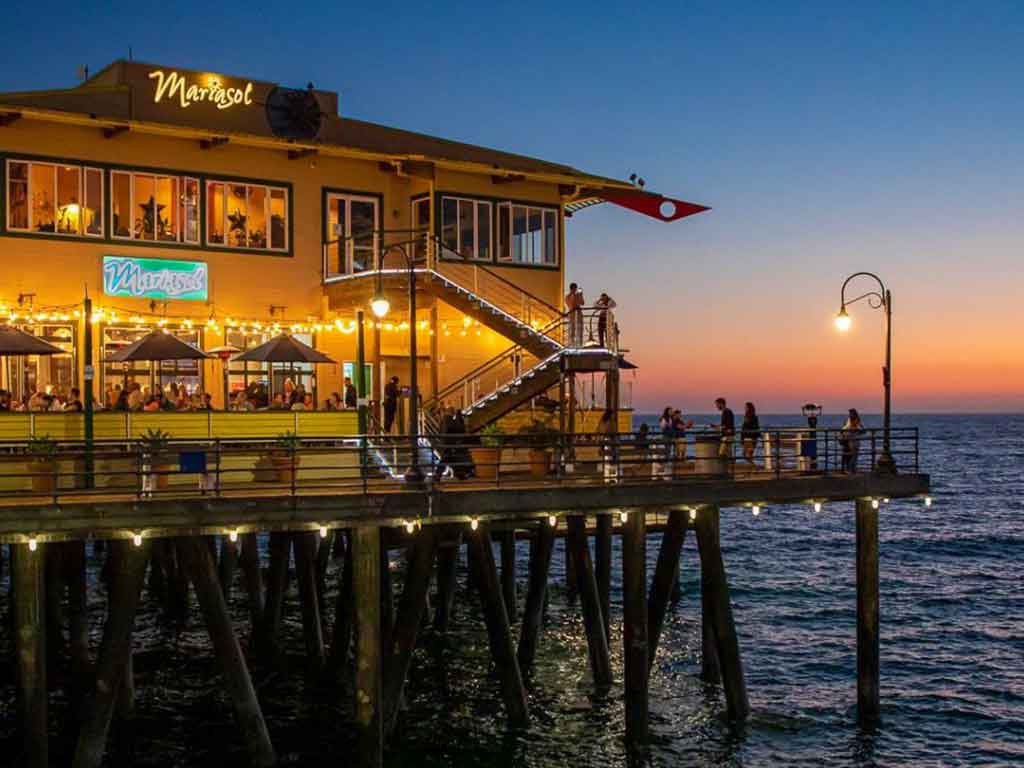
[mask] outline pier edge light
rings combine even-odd
[[[620,513],[620,522],[624,524],[628,522],[628,511],[622,510]]]
[[[415,532],[416,526],[414,521],[404,521],[404,526],[407,533],[411,534]]]
[[[142,540],[143,538],[141,533],[134,533],[132,539],[134,546],[139,547],[142,545]]]
[[[31,537],[28,542],[29,551],[34,552],[37,550],[38,543],[36,537]]]
[[[753,516],[758,516],[760,513],[761,509],[760,505],[756,504],[755,504],[753,505],[752,506],[752,512]]]
[[[228,533],[229,541],[233,543],[238,541],[238,533],[237,529],[233,529]]]
[[[474,517],[470,521],[470,526],[471,530],[475,531],[479,528],[479,523],[478,519]]]
[[[885,504],[890,504],[890,498],[886,498],[888,497],[882,499],[882,503]]]
[[[821,502],[819,501],[815,501],[813,505],[814,512],[819,513],[822,511],[823,506]]]
[[[844,303],[835,318],[835,325],[838,330],[842,332],[848,331],[851,325],[851,319],[846,310],[845,304]]]
[[[694,521],[696,520],[697,512],[697,508],[693,507],[692,506],[689,510],[689,517],[690,521]]]
[[[931,507],[933,502],[932,497],[930,496],[925,496],[924,499],[924,503],[925,507]]]
[[[879,507],[879,500],[875,498],[871,499],[871,505],[872,509],[877,510]]]
[[[557,517],[553,514],[548,516],[548,522],[551,528],[557,527]]]
[[[328,534],[328,530],[327,526],[322,525],[319,529],[319,534],[321,539],[326,539]]]

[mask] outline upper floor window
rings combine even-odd
[[[262,185],[210,180],[207,184],[207,223],[206,244],[231,248],[287,251],[288,247],[288,196],[287,189]]]
[[[491,213],[491,202],[449,197],[443,197],[441,215],[441,239],[445,248],[466,259],[488,261],[492,260]]]
[[[7,164],[7,226],[8,230],[71,236],[103,237],[103,175],[101,170],[77,165],[10,160]]]
[[[199,244],[199,181],[193,178],[133,172],[111,171],[112,218],[111,225],[112,237],[119,239],[194,244]]]
[[[498,208],[498,255],[499,261],[534,265],[557,266],[559,262],[558,255],[558,231],[557,226],[558,210],[513,203],[499,203]]]

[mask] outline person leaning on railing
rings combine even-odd
[[[617,307],[617,304],[607,293],[603,292],[595,303],[595,307],[598,311],[598,327],[599,347],[603,349],[607,348],[608,334],[608,330],[610,326],[614,326],[613,314],[611,310]]]
[[[583,324],[583,308],[585,304],[584,296],[577,283],[573,282],[569,287],[569,291],[565,298],[565,303],[568,321],[569,346],[577,347],[582,346]]]
[[[732,410],[728,408],[725,398],[720,397],[715,400],[715,406],[721,413],[721,421],[718,429],[720,433],[721,437],[719,449],[719,456],[728,460],[733,460],[734,454],[735,418]]]

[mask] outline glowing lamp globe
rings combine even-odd
[[[374,315],[378,318],[384,318],[388,313],[390,308],[390,304],[386,297],[382,294],[376,294],[371,303],[371,309]]]
[[[838,330],[844,332],[850,328],[851,324],[851,320],[844,306],[843,306],[835,319],[835,325]]]

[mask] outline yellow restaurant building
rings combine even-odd
[[[605,200],[669,221],[704,209],[644,192],[632,183],[583,173],[572,167],[340,117],[337,94],[132,61],[117,61],[72,89],[0,94],[0,253],[0,318],[61,346],[68,354],[47,358],[10,358],[0,373],[0,385],[21,397],[34,389],[82,387],[91,374],[97,402],[115,385],[130,380],[207,392],[223,408],[222,360],[123,365],[107,362],[107,355],[160,326],[205,350],[225,345],[249,349],[282,330],[292,332],[338,362],[276,371],[271,387],[281,389],[286,376],[316,392],[318,407],[351,375],[357,358],[355,317],[378,291],[388,293],[393,311],[379,322],[367,309],[365,321],[370,400],[380,400],[383,384],[392,374],[409,381],[409,306],[403,301],[410,258],[418,269],[417,364],[421,395],[468,407],[550,357],[541,334],[561,323],[566,281],[565,221],[574,211]],[[226,362],[232,392],[268,379],[265,364]],[[85,360],[83,307],[86,292],[93,302],[93,360]],[[590,377],[590,394],[576,394],[596,406],[603,389]],[[539,391],[505,399],[502,416]],[[602,346],[619,356],[612,340]]]

